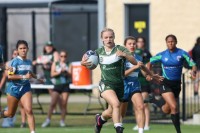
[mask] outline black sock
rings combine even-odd
[[[100,115],[99,121],[101,125],[102,125],[108,121],[102,120],[101,116]]]
[[[180,124],[180,122],[179,113],[175,113],[177,114],[171,114],[171,119],[177,132],[177,133],[181,133]]]

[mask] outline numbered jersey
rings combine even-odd
[[[127,54],[131,55],[131,54],[125,47],[118,45],[117,45],[108,53],[106,52],[104,47],[102,47],[96,50],[97,55],[98,53],[99,59],[99,63],[101,71],[101,79],[104,83],[115,84],[119,84],[123,83],[124,73],[124,66],[125,58],[120,57],[116,55],[117,50],[119,50],[126,53]]]
[[[140,69],[136,69],[127,76],[125,77],[124,82],[124,95],[123,100],[124,102],[128,102],[131,98],[134,93],[141,92],[141,87],[140,83],[138,79],[138,76]],[[125,65],[125,69],[127,70],[134,66],[134,65],[127,61],[126,61]],[[136,54],[134,54],[135,59],[138,61],[142,61],[142,57]]]

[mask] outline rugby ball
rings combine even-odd
[[[99,62],[98,55],[96,54],[97,53],[91,50],[89,50],[85,53],[88,59],[87,62],[91,62],[91,65],[89,66],[85,66],[89,69],[92,70],[96,68]]]

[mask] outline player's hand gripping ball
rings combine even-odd
[[[96,68],[99,62],[98,56],[97,56],[96,52],[95,52],[91,50],[90,50],[86,52],[86,55],[88,59],[87,62],[90,62],[92,64],[89,66],[85,66],[89,69],[92,70]]]

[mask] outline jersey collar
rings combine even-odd
[[[23,58],[19,56],[17,56],[18,59],[23,60]]]
[[[103,46],[104,50],[106,54],[106,55],[110,55],[115,47],[117,46],[115,45],[111,50],[110,52],[107,52],[105,46]],[[110,54],[107,54],[108,53]]]
[[[177,51],[179,49],[176,47],[173,52],[172,52],[168,49],[167,49],[169,52],[170,53],[173,53]]]

